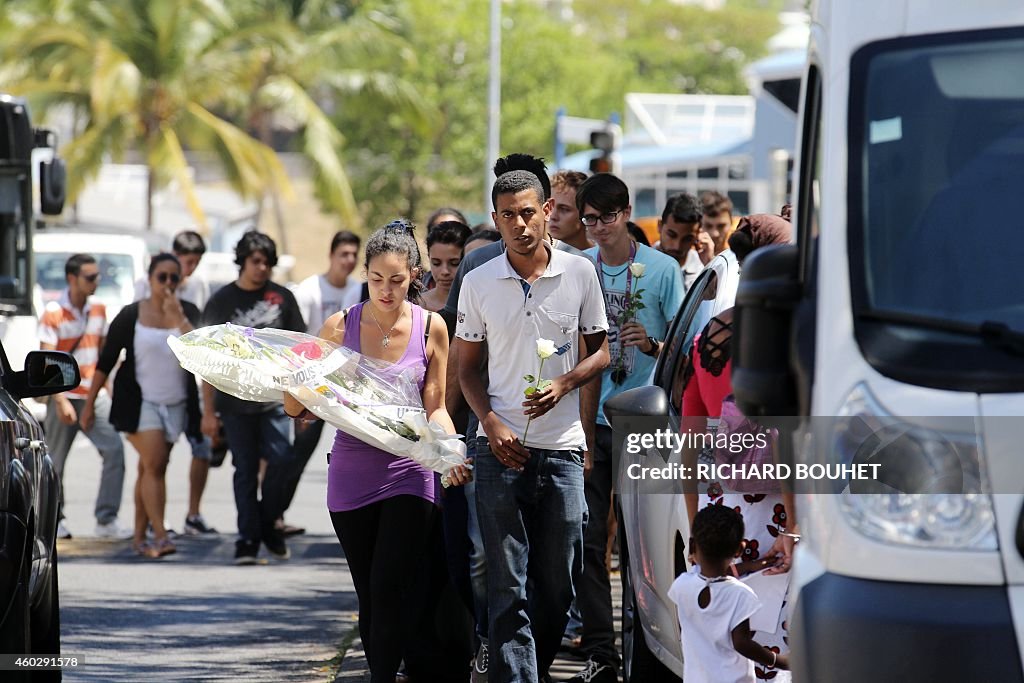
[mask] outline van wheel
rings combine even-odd
[[[623,527],[620,525],[620,563],[623,588],[621,621],[622,627],[623,683],[681,683],[680,679],[661,663],[647,647],[638,612],[635,594],[632,585],[627,545]]]
[[[29,599],[31,555],[26,551],[22,556],[20,566],[18,583],[7,614],[3,616],[3,622],[0,626],[0,652],[16,654],[30,654],[30,620]],[[30,681],[30,676],[27,670],[17,672],[5,672],[4,681]]]

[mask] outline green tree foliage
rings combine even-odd
[[[763,54],[766,40],[777,31],[778,1],[740,0],[717,12],[664,0],[635,0],[611,3],[606,0],[573,0],[570,13],[561,13],[537,2],[503,2],[501,151],[527,151],[551,158],[555,112],[563,106],[570,115],[599,118],[622,111],[626,92],[745,94],[742,69]],[[491,210],[483,205],[486,155],[489,3],[452,0],[405,0],[375,3],[401,19],[403,32],[419,59],[407,78],[416,84],[425,99],[439,110],[438,123],[428,135],[418,133],[388,107],[340,106],[335,118],[355,149],[351,156],[355,193],[371,226],[401,214],[421,220],[435,207],[448,204],[479,212]]]
[[[131,148],[139,152],[149,170],[147,226],[152,226],[152,201],[155,190],[173,179],[179,182],[189,207],[201,224],[205,218],[196,197],[184,153],[185,147],[213,150],[235,188],[244,196],[257,196],[270,187],[290,187],[275,152],[216,114],[210,105],[218,101],[209,94],[230,92],[238,78],[233,67],[236,41],[243,35],[225,7],[215,0],[109,0],[105,2],[39,2],[36,8],[55,10],[51,13],[34,13],[30,4],[7,40],[5,66],[10,90],[30,97],[45,110],[53,105],[71,105],[84,118],[84,128],[63,150],[69,169],[68,197],[71,202],[108,157],[118,158]]]

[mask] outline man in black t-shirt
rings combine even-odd
[[[256,564],[261,541],[275,558],[283,560],[290,556],[282,532],[274,527],[283,510],[287,472],[293,455],[290,437],[290,421],[279,402],[244,401],[223,393],[204,383],[203,432],[212,438],[216,435],[222,422],[235,469],[233,481],[238,523],[239,538],[236,542],[235,564]],[[256,328],[274,328],[304,332],[306,327],[294,295],[287,288],[270,281],[271,272],[277,261],[276,245],[272,239],[262,233],[251,231],[244,234],[236,246],[236,262],[240,268],[238,279],[217,291],[206,304],[203,315],[203,325],[214,325],[229,322],[240,326]],[[261,487],[259,483],[260,459],[268,461]]]

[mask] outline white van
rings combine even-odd
[[[135,281],[146,273],[150,253],[159,250],[150,247],[147,239],[138,233],[112,232],[72,228],[52,228],[37,231],[33,239],[36,282],[41,290],[43,304],[56,300],[67,286],[64,268],[68,258],[75,253],[86,253],[96,257],[101,276],[95,295],[106,306],[108,323],[113,319],[122,307],[133,302]]]
[[[803,94],[800,151],[795,181],[797,245],[767,248],[750,256],[738,291],[733,386],[739,404],[748,414],[809,416],[812,428],[832,419],[833,429],[797,441],[794,459],[840,462],[852,436],[840,418],[857,416],[866,424],[901,421],[905,438],[892,444],[887,456],[942,471],[955,453],[962,489],[894,492],[801,495],[797,501],[801,533],[793,578],[790,633],[795,681],[1023,681],[1024,677],[1024,279],[1024,221],[1016,203],[1024,196],[1024,3],[993,0],[864,0],[815,3]]]

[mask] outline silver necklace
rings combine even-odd
[[[387,333],[384,333],[383,329],[373,312],[372,307],[369,312],[371,317],[379,329],[382,335],[381,346],[387,348],[390,344],[390,336],[399,322],[404,316],[404,304],[403,307],[398,318],[388,331]]]

